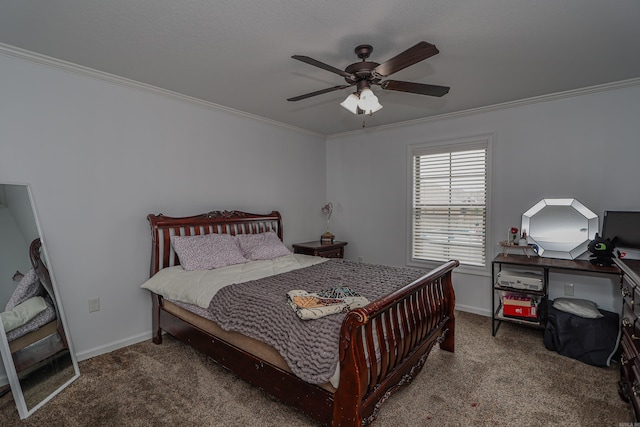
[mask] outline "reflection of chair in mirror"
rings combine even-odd
[[[32,265],[36,275],[45,291],[44,297],[51,306],[53,311],[43,326],[42,319],[35,318],[23,326],[30,332],[12,339],[11,331],[7,335],[10,349],[17,374],[21,377],[30,373],[63,355],[68,353],[68,346],[61,319],[59,315],[55,296],[49,271],[41,259],[41,241],[38,237],[30,244],[29,253]]]

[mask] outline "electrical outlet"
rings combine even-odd
[[[360,256],[357,258],[358,262],[362,263],[363,262],[363,258],[364,257]]]
[[[564,288],[564,295],[567,296],[573,296],[574,294],[574,284],[570,283],[565,283]]]
[[[100,310],[100,299],[98,298],[88,299],[89,308],[89,312],[96,312]]]

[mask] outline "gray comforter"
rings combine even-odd
[[[307,382],[317,384],[326,383],[334,373],[338,362],[338,344],[340,329],[345,313],[336,314],[312,320],[301,320],[287,302],[287,291],[298,289],[310,292],[317,292],[336,287],[346,286],[373,301],[415,280],[425,274],[423,270],[360,263],[344,260],[333,259],[321,264],[261,279],[225,287],[214,296],[208,309],[213,319],[224,329],[238,332],[269,344],[276,348],[286,361],[294,374]]]

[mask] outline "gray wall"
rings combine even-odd
[[[287,244],[311,239],[323,232],[324,219],[320,210],[325,203],[325,143],[324,138],[179,98],[86,76],[0,53],[0,142],[0,182],[30,183],[43,234],[76,351],[81,359],[150,337],[151,323],[149,294],[138,287],[149,275],[150,235],[146,214],[192,215],[216,209],[236,209],[257,212],[280,210],[284,218],[284,239]],[[102,300],[100,312],[88,313],[88,299],[98,297]]]
[[[279,208],[284,217],[285,244],[313,239],[324,231],[324,218],[319,208],[331,200],[335,208],[330,227],[340,240],[348,240],[347,257],[394,265],[404,265],[406,252],[407,145],[484,133],[494,133],[490,247],[498,253],[496,242],[504,238],[505,227],[520,223],[520,214],[543,197],[575,197],[600,215],[607,209],[640,209],[640,194],[634,186],[638,179],[640,89],[633,87],[477,113],[326,139],[289,128],[147,90],[119,84],[0,54],[0,182],[30,183],[45,240],[78,357],[82,359],[151,337],[150,297],[138,287],[149,275],[150,237],[146,214],[190,215],[214,209],[236,209],[264,212]],[[489,315],[490,281],[487,275],[455,274],[458,307]],[[616,288],[590,278],[554,277],[552,281],[576,281],[576,297],[592,297],[605,307],[616,307]],[[101,298],[101,311],[88,313],[88,298]]]
[[[327,197],[336,207],[333,233],[349,241],[348,254],[351,258],[363,257],[364,261],[397,265],[405,265],[407,249],[407,209],[408,201],[407,178],[407,146],[480,134],[493,134],[492,159],[492,193],[489,242],[489,260],[501,250],[496,243],[505,238],[507,227],[519,226],[522,213],[543,198],[575,197],[601,217],[605,210],[640,210],[640,192],[637,187],[640,177],[640,119],[640,85],[544,101],[524,102],[520,105],[482,111],[386,129],[336,136],[327,141]],[[606,309],[620,311],[618,286],[608,280],[554,274],[550,278],[552,299],[564,288],[553,284],[575,283],[575,297],[593,299]],[[457,307],[490,316],[491,303],[490,276],[456,273]]]

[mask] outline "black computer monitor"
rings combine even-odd
[[[606,239],[616,239],[614,243],[615,247],[626,248],[636,248],[640,249],[640,211],[605,211],[602,230],[602,237]]]

